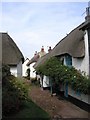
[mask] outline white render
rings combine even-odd
[[[30,66],[27,66],[28,61],[29,63],[29,59],[26,59],[24,63],[22,65],[22,76],[26,77],[27,75],[27,73],[26,72],[29,67]]]
[[[42,77],[39,75],[37,75],[37,80],[41,80],[40,81],[41,88],[42,87],[46,88],[51,86],[50,83],[49,77],[44,75],[42,80]]]
[[[22,61],[20,61],[17,65],[17,76],[20,77],[22,76]]]
[[[50,87],[50,84],[49,77],[44,75],[43,78],[43,87]]]
[[[16,78],[17,76],[17,66],[10,66],[10,70],[11,74],[15,76]]]
[[[10,70],[11,74],[15,76],[16,77],[22,77],[22,61],[20,61],[17,65],[13,66],[10,66]]]
[[[31,78],[35,78],[36,76],[36,74],[35,70],[33,66],[35,65],[35,61],[34,63],[30,64],[30,76]]]
[[[90,100],[89,102],[90,98],[90,95],[87,95],[86,93],[86,95],[82,93],[80,95],[76,94],[76,90],[75,92],[71,87],[68,87],[68,95],[69,95],[73,97],[86,103],[90,104]]]
[[[85,72],[85,75],[89,75],[89,56],[88,43],[88,36],[87,31],[86,29],[84,38],[85,46],[85,56],[82,58],[73,58],[72,56],[72,66],[76,68],[76,69],[81,71],[83,75]],[[66,61],[64,56],[64,63],[66,66]]]
[[[89,56],[88,43],[88,36],[87,31],[86,29],[84,38],[85,46],[85,57],[83,58],[72,58],[72,66],[74,66],[74,67],[82,72],[85,72],[87,76],[88,74],[89,76]]]

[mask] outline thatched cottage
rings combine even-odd
[[[0,33],[0,41],[2,41],[2,47],[1,45],[2,49],[2,63],[6,65],[9,65],[10,67],[10,71],[12,75],[13,73],[13,75],[21,77],[22,75],[22,63],[24,62],[24,58],[23,55],[20,50],[15,43],[11,37],[6,33]]]
[[[48,53],[40,59],[37,62],[34,67],[35,69],[42,64],[48,59],[53,56],[57,57],[61,60],[63,64],[70,67],[72,66],[78,70],[84,75],[88,75],[86,76],[90,77],[90,5],[89,8],[88,6],[86,10],[87,16],[85,18],[85,22],[84,22],[74,29],[58,43],[56,45],[52,50],[52,51]],[[90,104],[90,102],[88,100],[90,97],[90,96],[81,94],[81,93],[79,94],[71,89],[70,90],[68,85],[65,85],[64,88],[64,93],[65,97],[71,96],[75,98],[88,104]],[[43,82],[43,79],[42,80]]]
[[[85,19],[85,22],[84,22],[74,29],[58,43],[56,45],[52,50],[52,51],[44,56],[36,63],[35,67],[37,67],[42,64],[48,59],[53,56],[59,57],[62,60],[63,64],[67,65],[68,66],[74,66],[76,69],[81,71],[83,75],[84,74],[85,74],[89,76],[90,76],[90,7],[88,7],[87,10],[87,15]]]

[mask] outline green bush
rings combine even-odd
[[[28,86],[25,82],[24,80],[20,80],[10,74],[10,70],[8,66],[4,66],[3,64],[2,71],[2,110],[3,116],[7,116],[8,115],[16,112],[20,110],[21,106],[22,106],[24,101],[28,98]]]
[[[62,63],[59,59],[55,57],[51,57],[51,58],[47,60],[44,64],[37,67],[36,69],[37,73],[42,74],[40,75],[45,75],[51,77],[53,81],[51,82],[55,82],[54,81],[59,84],[61,80],[64,84],[67,82],[68,82],[69,86],[70,84],[72,88],[77,91],[78,90],[83,93],[88,94],[90,94],[90,78],[82,75],[80,72],[81,71],[76,70],[74,67],[70,67],[63,65],[62,64]]]

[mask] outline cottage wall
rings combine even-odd
[[[29,62],[29,59],[28,59],[23,63],[22,68],[22,76],[27,76],[26,72],[29,67],[30,66],[25,65]]]
[[[43,87],[50,87],[50,84],[49,77],[44,75],[43,80]]]
[[[15,76],[16,78],[17,76],[17,66],[10,66],[10,70],[11,74]]]
[[[31,78],[35,78],[36,77],[36,73],[34,67],[33,67],[35,63],[35,62],[31,64],[30,65],[30,76]]]
[[[87,76],[88,74],[89,76],[89,57],[88,44],[88,35],[86,30],[85,33],[84,39],[85,43],[85,57],[83,58],[72,58],[72,66],[73,66],[77,69],[85,72]]]
[[[85,94],[75,91],[69,86],[68,87],[68,95],[69,95],[75,98],[84,102],[88,104],[90,104],[89,98],[90,100],[90,95]]]
[[[22,76],[22,61],[20,61],[17,66],[17,76],[20,77]]]

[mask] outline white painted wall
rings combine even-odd
[[[40,80],[40,84],[42,88],[43,86],[44,88],[52,86],[50,84],[50,82],[49,77],[44,75],[43,77],[43,81],[40,75],[37,75],[37,80]]]
[[[22,76],[22,61],[20,61],[17,66],[17,76],[20,77]]]
[[[86,30],[85,33],[84,39],[85,43],[85,57],[83,58],[72,58],[72,66],[73,66],[77,69],[85,72],[87,76],[88,74],[89,76],[89,58],[88,45],[88,35]]]
[[[22,62],[21,60],[17,66],[10,66],[10,70],[11,74],[15,76],[16,77],[21,77],[22,75]]]
[[[43,80],[43,87],[50,87],[50,84],[49,77],[44,75]]]
[[[35,62],[31,64],[30,65],[30,76],[31,78],[35,78],[36,77],[36,73],[34,67],[33,67],[35,63]]]
[[[11,74],[15,76],[16,78],[17,76],[17,66],[10,66],[10,70]]]
[[[77,91],[75,91],[70,87],[68,87],[68,94],[73,97],[86,103],[90,104],[89,98],[90,100],[90,95],[87,95],[86,93],[86,95],[82,93],[79,95],[75,92]]]
[[[26,72],[29,67],[30,66],[25,65],[29,62],[29,59],[26,59],[24,63],[22,65],[22,76],[25,76],[26,78],[27,74]]]

